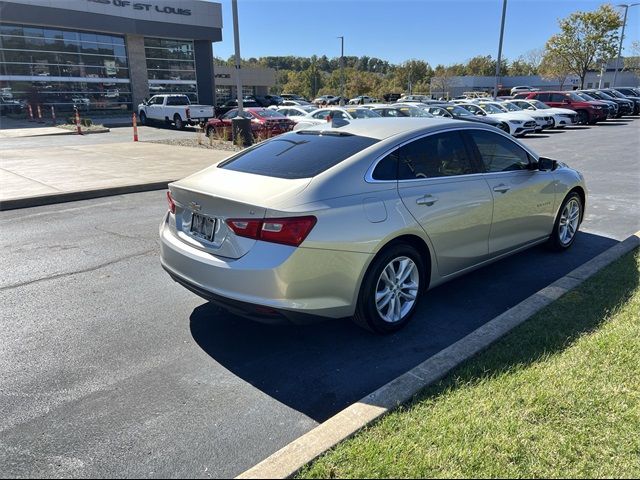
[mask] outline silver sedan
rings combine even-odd
[[[239,314],[265,322],[305,322],[319,317],[352,317],[359,325],[382,334],[403,328],[415,312],[421,293],[467,272],[534,245],[546,243],[555,250],[566,250],[573,244],[585,210],[586,190],[582,174],[558,162],[542,157],[504,133],[492,127],[447,119],[413,118],[380,118],[321,125],[291,132],[253,146],[213,166],[170,185],[168,195],[169,209],[160,226],[162,264],[173,279],[192,291]]]

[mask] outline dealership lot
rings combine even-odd
[[[430,291],[413,321],[402,333],[389,337],[370,336],[347,321],[333,321],[307,327],[269,327],[237,318],[195,296],[172,282],[159,266],[157,226],[166,207],[163,192],[152,192],[0,213],[2,260],[6,273],[0,288],[3,308],[0,329],[0,456],[6,476],[161,476],[226,477],[240,473],[334,413],[447,346],[633,232],[640,229],[637,211],[640,201],[640,119],[625,118],[590,127],[580,127],[528,136],[523,141],[541,154],[564,161],[583,172],[590,191],[583,231],[570,254],[558,256],[538,247]],[[77,137],[63,137],[74,143]]]

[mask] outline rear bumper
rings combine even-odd
[[[370,261],[370,255],[362,253],[294,247],[257,241],[251,250],[240,259],[229,259],[213,255],[187,244],[176,236],[168,222],[164,221],[160,227],[161,251],[161,264],[172,278],[193,292],[234,312],[266,323],[308,323],[316,317],[341,318],[353,315],[362,273]]]

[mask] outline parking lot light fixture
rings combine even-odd
[[[616,60],[616,65],[614,71],[614,76],[612,84],[612,88],[616,86],[617,77],[619,66],[621,56],[625,30],[628,11],[629,8],[640,5],[640,2],[636,3],[628,4],[620,4],[616,6],[625,8],[625,11],[622,26],[621,36],[620,39],[618,52]]]
[[[497,61],[496,70],[494,90],[494,98],[498,97],[498,88],[500,75],[501,65],[502,51],[504,30],[506,13],[507,4],[507,0],[503,0],[503,4],[502,13],[500,34],[499,41],[499,45]]]

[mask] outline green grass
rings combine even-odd
[[[622,258],[524,323],[484,352],[468,361],[438,383],[426,389],[417,398],[336,447],[300,472],[299,478],[462,477],[531,477],[554,478],[591,477],[640,477],[640,251]]]

